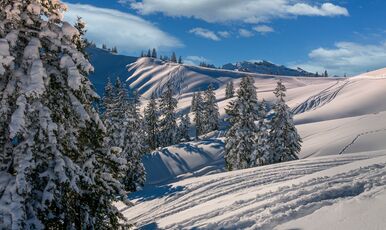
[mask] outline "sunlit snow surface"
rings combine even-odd
[[[130,208],[118,205],[129,220],[144,229],[323,229],[386,229],[385,217],[386,205],[386,85],[385,70],[380,70],[349,79],[337,78],[327,78],[278,77],[253,75],[259,98],[272,103],[274,98],[272,92],[278,79],[282,79],[287,88],[287,103],[294,109],[297,128],[303,139],[303,147],[300,156],[303,160],[233,172],[224,172],[222,133],[212,133],[198,142],[185,143],[159,150],[145,157],[144,161],[148,174],[148,184],[143,190],[128,196],[136,205]],[[192,93],[197,89],[191,86],[203,87],[213,80],[218,83],[216,92],[221,116],[225,117],[224,109],[229,102],[224,96],[225,83],[233,78],[237,89],[240,78],[239,73],[201,69],[198,76],[190,67],[174,75],[167,74],[170,68],[145,59],[131,66],[138,65],[135,70],[137,74],[129,82],[140,88],[145,96],[162,91],[163,79],[170,77],[179,79],[176,89],[180,91],[179,113],[189,112]],[[159,69],[147,68],[154,65]]]

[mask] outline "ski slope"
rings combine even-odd
[[[379,192],[385,191],[386,185],[386,156],[385,151],[313,158],[286,163],[187,179],[177,182],[157,187],[149,186],[142,191],[129,196],[136,205],[130,208],[121,207],[124,215],[132,222],[143,229],[275,229],[288,229],[286,225],[279,226],[288,222],[289,226],[293,229],[299,229],[298,226],[302,226],[306,229],[322,229],[328,225],[318,220],[320,225],[316,226],[306,218],[319,209],[321,213],[332,205],[339,205],[361,199],[362,205],[370,205],[366,202],[372,203],[377,199],[384,204],[386,200],[386,196],[378,196]],[[345,219],[346,223],[341,223],[340,229],[363,229],[359,226],[351,225],[350,219]],[[378,204],[372,212],[382,212],[386,211],[386,206]],[[373,226],[384,223],[384,218],[374,218]],[[298,222],[289,222],[300,218],[305,218]],[[356,215],[343,217],[354,219]]]

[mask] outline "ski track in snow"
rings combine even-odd
[[[354,197],[375,186],[386,186],[386,161],[380,161],[380,163],[361,168],[356,168],[347,172],[329,177],[313,178],[294,185],[281,186],[275,190],[273,185],[284,183],[318,172],[337,167],[357,161],[364,160],[377,155],[368,155],[355,154],[330,157],[316,158],[257,168],[183,180],[166,186],[174,189],[169,195],[156,197],[146,201],[137,200],[135,206],[124,211],[128,218],[139,226],[154,226],[154,221],[161,222],[159,228],[170,229],[188,229],[192,228],[209,229],[271,229],[275,226],[288,220],[301,217],[310,214],[321,207],[333,204],[338,200]],[[267,189],[267,185],[274,190]]]

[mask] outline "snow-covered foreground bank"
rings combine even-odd
[[[173,183],[160,186],[148,186],[143,191],[132,194],[130,197],[136,205],[128,209],[123,208],[122,213],[139,227],[146,229],[187,229],[191,228],[208,229],[271,229],[277,227],[277,229],[323,229],[329,222],[320,221],[332,214],[325,210],[353,206],[358,209],[369,206],[373,203],[380,202],[386,203],[386,195],[381,192],[386,190],[386,151],[312,158],[281,164],[186,179]],[[339,221],[341,229],[362,229],[363,225],[352,225],[351,219],[357,221],[356,215],[335,215],[334,220]],[[366,214],[377,213],[384,213],[386,209],[385,205],[376,205]],[[373,218],[372,226],[382,226],[383,218]],[[316,222],[311,221],[320,215],[322,219]],[[286,225],[280,225],[299,218],[299,221],[290,222]],[[346,218],[342,222],[339,218]]]

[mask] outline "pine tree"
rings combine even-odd
[[[113,54],[118,54],[118,50],[116,46],[114,46],[111,51]]]
[[[148,144],[150,150],[155,150],[158,146],[158,139],[159,131],[158,127],[159,121],[159,113],[156,98],[154,93],[153,93],[147,106],[145,109],[144,113],[145,127],[146,132],[147,146]]]
[[[149,49],[147,53],[147,57],[151,57],[151,50]]]
[[[237,92],[237,99],[231,102],[226,109],[226,112],[228,116],[227,120],[230,124],[230,127],[226,134],[225,147],[225,159],[227,170],[235,170],[248,168],[252,164],[253,157],[257,148],[256,137],[257,127],[255,123],[259,118],[258,111],[258,102],[253,79],[247,76],[242,79],[239,90]]]
[[[205,134],[205,119],[204,106],[203,99],[201,93],[202,92],[195,93],[194,110],[192,110],[194,114],[194,119],[196,130],[196,139],[198,139],[201,135]]]
[[[103,50],[107,50],[107,45],[106,44],[102,44],[102,48]]]
[[[179,56],[178,62],[179,64],[183,64],[183,61],[181,56]]]
[[[325,70],[324,75],[324,77],[328,77],[329,76],[327,70]]]
[[[196,101],[196,94],[197,96],[196,92],[194,92],[192,97],[191,106],[191,112],[194,112],[196,109],[197,102]]]
[[[171,145],[176,144],[177,140],[176,129],[177,131],[177,121],[176,123],[177,118],[175,110],[177,106],[177,100],[173,96],[173,91],[171,82],[168,81],[166,91],[162,94],[161,98],[160,107],[161,116],[160,127],[160,145],[164,147]]]
[[[174,63],[177,63],[177,57],[175,52],[173,52],[171,57],[170,61]]]
[[[189,136],[190,126],[191,126],[189,114],[184,115],[186,116],[181,116],[180,120],[179,129],[179,141],[190,141],[190,134]]]
[[[226,98],[229,99],[234,97],[234,88],[233,81],[231,81],[227,83],[226,90]]]
[[[258,120],[256,140],[257,146],[255,153],[252,156],[250,167],[260,166],[270,164],[272,161],[272,157],[273,155],[271,151],[269,127],[269,122],[266,120],[267,114],[266,102],[263,100],[259,105],[258,112],[259,120]]]
[[[157,52],[155,48],[153,48],[152,52],[151,57],[156,59],[157,57]]]
[[[286,162],[284,161],[297,160],[298,158],[298,154],[301,149],[301,139],[294,125],[293,120],[293,115],[290,109],[286,104],[284,99],[286,90],[286,88],[281,80],[277,84],[277,86],[274,93],[277,98],[277,100],[273,108],[274,115],[271,122],[270,141],[272,148],[272,152],[273,154],[271,163]]]
[[[204,99],[203,107],[204,115],[204,133],[208,133],[219,129],[219,109],[216,100],[214,89],[212,84],[210,84],[205,92]]]
[[[86,24],[82,19],[81,17],[77,17],[77,21],[74,26],[79,32],[79,34],[74,36],[73,41],[77,47],[78,51],[82,52],[88,60],[88,56],[85,50],[88,45],[89,47],[89,43],[85,38],[86,32]]]
[[[94,69],[74,41],[81,38],[79,31],[68,23],[62,21],[62,13],[66,8],[59,0],[41,1],[12,0],[0,2],[0,48],[2,65],[0,65],[0,137],[0,184],[0,210],[1,228],[8,229],[116,229],[122,224],[123,217],[112,203],[124,195],[121,184],[117,179],[124,160],[117,157],[104,144],[104,126],[92,105],[98,97],[92,88],[92,84],[86,76]]]
[[[144,51],[141,51],[140,57],[145,57]]]
[[[138,188],[143,186],[145,181],[145,176],[146,176],[144,167],[142,163],[142,158],[145,152],[146,147],[143,141],[145,137],[143,120],[141,116],[138,108],[139,104],[132,100],[131,103],[129,103],[125,114],[126,116],[124,124],[125,129],[124,140],[124,144],[123,151],[127,160],[127,170],[122,182],[123,182],[126,191],[131,191],[133,192],[138,190]]]

